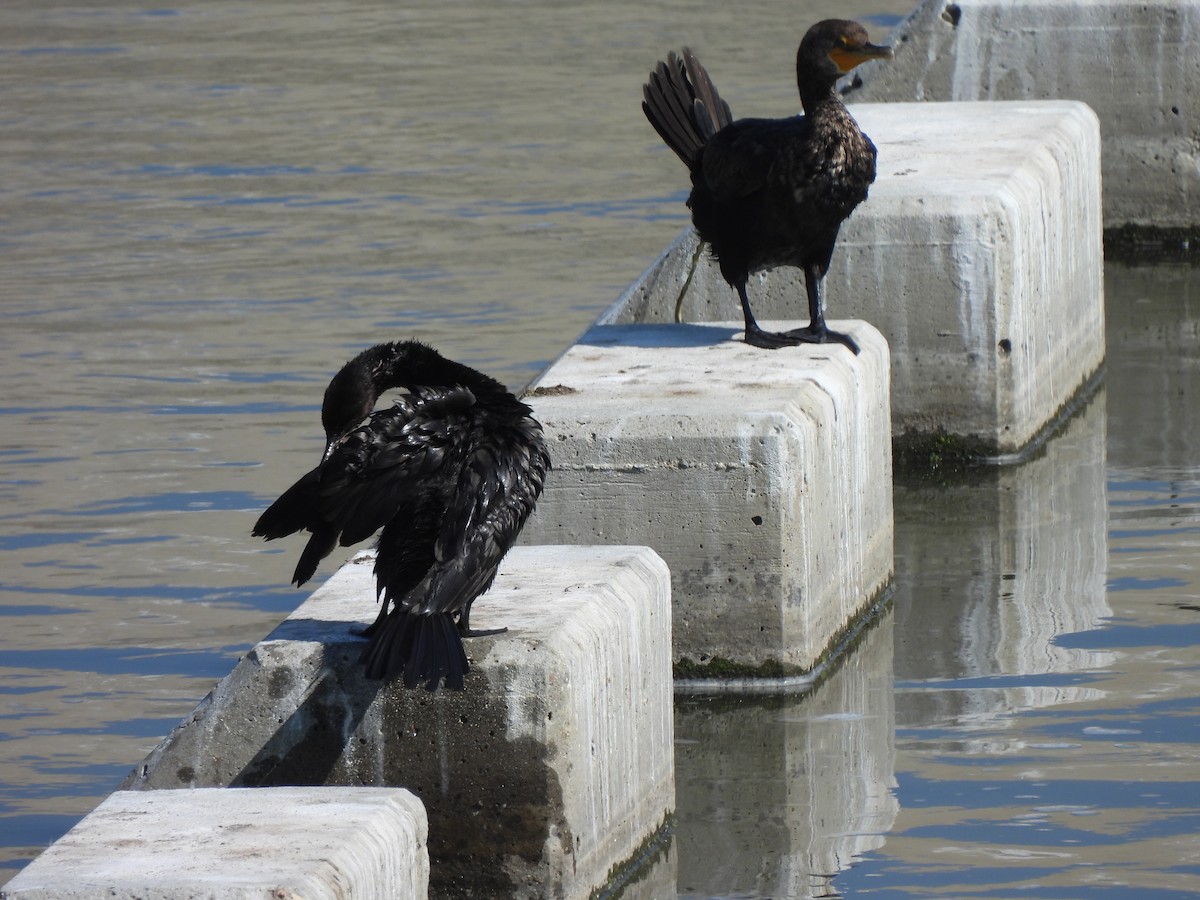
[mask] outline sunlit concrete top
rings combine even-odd
[[[343,898],[425,900],[429,877],[426,812],[420,800],[409,791],[395,788],[331,787],[282,787],[278,788],[116,792],[12,880],[0,894],[14,900],[128,900],[205,897],[214,900],[240,900],[252,897],[301,897],[311,900]]]

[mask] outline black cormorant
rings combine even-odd
[[[471,631],[468,618],[473,600],[491,585],[500,563],[534,507],[550,464],[541,429],[528,407],[492,378],[445,358],[428,346],[411,341],[376,345],[350,360],[333,378],[324,395],[321,417],[328,442],[320,465],[302,477],[262,514],[252,532],[270,541],[303,530],[312,532],[292,579],[298,587],[312,576],[319,562],[339,544],[347,546],[366,539],[382,528],[374,570],[382,605],[376,621],[364,632],[371,639],[362,656],[368,678],[402,678],[408,688],[422,682],[433,691],[444,677],[447,687],[461,689],[469,666],[460,637],[492,633]],[[391,408],[374,411],[377,398],[392,387],[406,390]]]
[[[756,347],[771,348],[796,344],[839,341],[857,353],[857,344],[847,335],[829,330],[825,325],[820,292],[841,223],[864,198],[875,176],[876,147],[860,130],[834,89],[838,78],[866,60],[891,57],[891,48],[869,44],[864,27],[849,20],[825,20],[809,28],[797,51],[797,81],[805,115],[782,119],[733,119],[727,104],[719,97],[706,71],[688,49],[659,63],[644,87],[643,111],[660,136],[691,170],[692,190],[688,201],[699,236],[710,245],[725,280],[738,292],[745,320],[745,340]],[[781,334],[762,331],[755,319],[745,290],[749,274],[782,265],[798,266],[805,274],[810,316],[810,325]]]

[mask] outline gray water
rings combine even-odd
[[[569,344],[684,225],[685,178],[639,112],[641,78],[663,51],[687,42],[701,52],[737,113],[777,115],[796,108],[791,61],[802,28],[826,14],[869,16],[878,39],[907,3],[815,4],[459,2],[297,4],[198,2],[167,7],[9,0],[0,14],[0,414],[0,616],[0,882],[87,813],[303,594],[286,585],[298,548],[266,546],[247,537],[256,513],[319,453],[318,400],[330,373],[356,350],[378,340],[416,336],[518,388]],[[1108,269],[1109,366],[1102,391],[1036,461],[974,484],[897,487],[897,597],[830,679],[806,698],[680,699],[677,712],[679,813],[675,839],[642,887],[689,896],[1190,896],[1200,893],[1197,661],[1196,537],[1200,306],[1191,269]]]

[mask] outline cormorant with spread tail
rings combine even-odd
[[[803,343],[841,342],[857,354],[853,338],[826,328],[821,299],[821,282],[827,270],[841,223],[864,198],[875,176],[876,147],[861,131],[834,89],[838,78],[867,60],[891,57],[891,48],[869,44],[864,27],[849,20],[825,20],[811,27],[799,46],[795,68],[804,115],[783,119],[733,119],[728,105],[720,98],[706,71],[688,49],[659,63],[644,87],[643,111],[660,136],[691,170],[692,190],[688,201],[699,236],[710,245],[725,280],[738,292],[745,320],[745,341],[757,347],[772,348]],[[784,333],[765,332],[755,320],[745,288],[750,273],[785,265],[798,266],[805,274],[810,316],[810,325]]]
[[[534,507],[550,464],[541,429],[528,407],[496,381],[417,342],[381,343],[350,360],[333,378],[324,395],[321,418],[328,441],[321,463],[301,478],[261,515],[252,533],[270,541],[303,530],[312,532],[292,578],[298,587],[313,575],[319,562],[339,544],[346,546],[365,540],[381,528],[374,573],[382,605],[376,621],[365,632],[371,641],[362,655],[368,678],[401,677],[408,688],[422,682],[433,691],[444,677],[447,687],[461,689],[469,666],[460,637],[494,633],[471,631],[468,617],[475,598],[490,587],[499,566]],[[391,408],[374,411],[377,398],[393,387],[406,390]]]

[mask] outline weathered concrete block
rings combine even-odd
[[[878,176],[869,198],[845,223],[826,282],[828,314],[866,319],[886,335],[891,352],[892,426],[897,437],[946,432],[983,455],[1014,454],[1027,446],[1090,381],[1105,353],[1098,122],[1082,103],[1053,103],[855,104],[853,114],[879,147]],[[667,321],[693,261],[696,237],[689,228],[600,321],[613,323]],[[736,296],[705,253],[688,290],[683,312],[687,321],[725,320],[737,307]],[[776,319],[806,314],[802,274],[796,269],[778,269],[749,286],[756,313]]]
[[[633,541],[655,547],[672,569],[674,659],[712,666],[720,660],[767,674],[804,672],[814,666],[838,636],[888,583],[892,570],[892,509],[887,347],[877,330],[862,322],[839,322],[863,348],[857,357],[840,345],[761,351],[734,339],[741,325],[594,326],[536,381],[526,398],[545,429],[555,468],[522,540],[533,543]],[[771,329],[797,324],[774,322]]]
[[[1043,0],[1037,3],[1014,3],[1009,0],[926,0],[891,36],[896,58],[886,65],[864,67],[860,86],[849,95],[856,101],[950,101],[1072,99],[1088,103],[1103,124],[1104,223],[1107,228],[1129,224],[1195,228],[1200,222],[1200,147],[1196,138],[1200,122],[1200,4],[1195,0]],[[994,137],[991,129],[964,133],[959,150],[970,158]]]
[[[421,900],[427,896],[429,873],[426,814],[419,799],[401,789],[281,787],[261,790],[184,790],[114,793],[6,885],[0,896],[14,900],[112,900],[173,900],[277,897],[340,900]]]
[[[350,631],[372,621],[376,610],[369,553],[343,567],[237,666],[126,782],[132,788],[306,784],[404,786],[421,798],[428,812],[431,897],[586,897],[660,828],[674,806],[669,572],[661,559],[645,547],[546,547],[516,547],[505,560],[494,585],[472,608],[473,627],[508,627],[507,633],[467,641],[472,666],[464,692],[411,690],[364,680],[358,659],[365,642]]]

